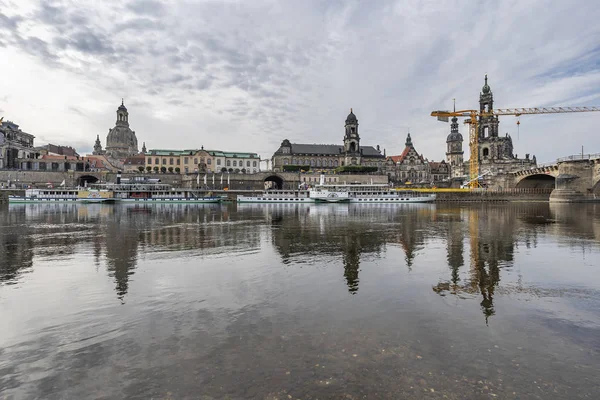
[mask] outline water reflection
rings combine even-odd
[[[133,206],[56,204],[19,206],[0,209],[0,305],[3,327],[0,334],[0,392],[11,398],[278,398],[443,398],[592,398],[597,392],[600,294],[597,261],[600,254],[600,209],[594,205],[558,207],[546,204],[373,206],[369,205],[169,205]]]
[[[140,258],[165,252],[190,252],[190,256],[258,250],[264,238],[272,243],[284,265],[299,264],[341,263],[340,273],[351,295],[359,292],[361,262],[381,258],[390,246],[400,246],[404,255],[403,263],[410,272],[418,255],[424,255],[428,244],[440,239],[445,245],[449,274],[434,286],[432,290],[441,295],[468,296],[479,295],[481,311],[487,320],[495,314],[494,297],[501,280],[501,270],[513,267],[515,250],[521,245],[536,248],[539,235],[556,235],[564,237],[563,243],[572,247],[590,246],[584,239],[600,240],[600,224],[596,207],[591,205],[580,210],[573,207],[542,204],[457,206],[431,205],[305,205],[296,204],[184,205],[127,205],[29,204],[11,206],[0,214],[0,283],[12,284],[33,267],[35,258],[69,258],[80,252],[88,252],[96,267],[103,266],[114,281],[117,298],[124,301]]]

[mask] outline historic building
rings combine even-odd
[[[459,133],[458,117],[453,117],[451,121],[451,131],[446,140],[447,145],[446,160],[447,165],[450,167],[450,177],[454,178],[463,177],[465,176],[465,172],[463,144],[463,136]]]
[[[274,172],[281,172],[286,165],[308,166],[312,169],[322,170],[333,169],[340,166],[358,165],[367,166],[373,166],[382,169],[385,165],[385,154],[381,153],[379,146],[377,148],[370,146],[361,146],[358,128],[358,121],[351,108],[351,110],[345,121],[345,132],[342,145],[314,144],[306,144],[292,143],[287,139],[283,140],[279,148],[274,154],[272,158],[272,168]]]
[[[93,155],[105,155],[111,159],[124,159],[139,154],[138,147],[138,141],[135,132],[130,129],[128,119],[128,112],[122,100],[122,104],[117,108],[117,118],[115,126],[109,130],[106,141],[106,147],[103,151],[99,136],[98,134],[94,147]]]
[[[21,130],[18,125],[10,121],[4,121],[0,123],[0,169],[11,168],[20,168],[20,159],[36,159],[39,155],[38,150],[34,148],[34,136]]]
[[[199,150],[167,150],[151,149],[145,156],[145,164],[146,170],[158,172],[164,171],[173,172],[184,174],[191,173],[216,173],[220,172],[241,173],[255,173],[260,172],[260,157],[257,153],[235,152],[226,152],[218,150],[205,150],[203,147]]]
[[[414,147],[410,133],[409,132],[405,144],[405,148],[400,155],[388,157],[386,161],[386,171],[392,181],[401,183],[422,184],[429,184],[438,182],[447,181],[450,176],[450,165],[444,161],[438,162],[431,162],[421,155]]]
[[[511,136],[507,133],[502,137],[499,133],[499,123],[498,116],[490,114],[479,117],[478,124],[479,161],[481,174],[489,171],[491,175],[506,173],[529,166],[536,166],[536,160],[534,155],[531,159],[527,153],[525,158],[519,159],[513,152],[513,144]],[[487,113],[493,110],[493,96],[486,74],[485,79],[485,83],[480,94],[480,113]],[[464,171],[469,171],[467,164]]]

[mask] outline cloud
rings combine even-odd
[[[24,85],[35,85],[48,74],[55,76],[66,90],[39,94],[27,100],[37,108],[67,113],[61,118],[72,124],[83,124],[72,141],[94,141],[97,133],[103,135],[114,122],[114,110],[124,96],[130,109],[132,126],[149,148],[172,147],[205,147],[258,152],[269,158],[283,138],[306,143],[342,143],[344,117],[352,106],[359,119],[363,145],[381,145],[390,154],[402,152],[408,128],[418,150],[430,159],[443,159],[449,127],[428,116],[433,109],[450,109],[454,97],[459,108],[476,108],[484,74],[488,72],[497,107],[600,104],[598,27],[599,9],[582,0],[548,7],[544,1],[484,3],[474,8],[470,2],[454,0],[386,1],[371,3],[332,1],[275,2],[268,0],[245,2],[150,1],[142,0],[106,2],[63,0],[19,2],[20,7],[10,7],[11,14],[0,14],[0,45],[17,56],[22,68],[0,67],[0,72],[10,73],[13,92]],[[593,148],[600,148],[600,140],[594,134],[598,116],[571,115],[522,117],[515,152],[536,154],[540,160],[565,155],[567,148],[557,148],[548,137],[562,137],[566,131]],[[12,106],[7,110],[28,119],[19,123],[49,134],[63,135],[63,128],[40,124],[26,106]],[[501,119],[501,130],[517,137],[515,119]],[[74,91],[83,95],[78,108],[84,115],[69,111]],[[43,73],[26,74],[33,67]]]

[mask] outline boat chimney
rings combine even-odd
[[[121,171],[119,171],[121,170],[117,171],[116,179],[116,183],[117,185],[121,184]]]

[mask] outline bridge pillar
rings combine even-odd
[[[593,196],[594,160],[571,160],[563,162],[559,162],[558,167],[559,174],[556,179],[556,186],[550,196],[550,202],[554,203],[559,202],[580,202],[592,200]]]

